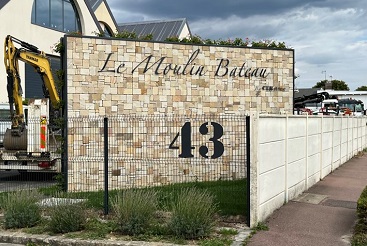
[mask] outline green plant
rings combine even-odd
[[[238,234],[238,231],[234,229],[230,229],[224,228],[220,230],[219,231],[220,236],[216,238],[212,238],[206,239],[199,241],[198,245],[205,246],[227,246],[232,245],[233,239],[232,241],[231,237]]]
[[[153,40],[153,34],[147,34],[147,35],[139,37],[139,39],[144,40]]]
[[[354,235],[353,234],[351,245],[354,246],[363,246],[367,245],[367,233],[359,233]]]
[[[56,181],[56,186],[60,192],[61,191],[62,191],[64,187],[65,183],[65,174],[63,173],[58,173],[58,174],[54,176],[54,180]]]
[[[47,225],[48,221],[47,218],[42,217],[40,221],[35,226],[27,228],[23,228],[22,231],[29,234],[41,234],[45,233],[48,229]]]
[[[204,190],[199,190],[195,188],[188,188],[186,189],[182,189],[175,200],[172,205],[172,217],[169,226],[175,236],[182,237],[188,239],[195,239],[207,236],[211,233],[215,225],[215,220],[214,216],[217,212],[217,207],[214,201],[214,197],[208,192]]]
[[[114,231],[115,230],[117,225],[112,221],[102,221],[96,218],[92,218],[88,220],[85,227],[85,230],[95,233],[92,235],[94,235],[93,239],[99,238],[103,238],[108,234]]]
[[[238,231],[234,229],[229,229],[223,228],[225,229],[221,229],[219,232],[219,234],[226,236],[228,236],[237,235],[238,233]]]
[[[269,228],[266,223],[263,222],[259,222],[253,229],[250,234],[243,243],[243,246],[249,245],[248,244],[250,240],[253,236],[254,235],[258,232],[256,231],[265,231],[269,230]]]
[[[231,240],[227,238],[212,238],[214,239],[209,239],[203,240],[198,243],[198,245],[203,246],[230,246],[232,244],[232,240]]]
[[[53,51],[59,54],[62,54],[64,51],[64,46],[62,42],[58,42],[54,44]]]
[[[136,39],[137,37],[136,33],[132,32],[124,31],[120,32],[115,33],[114,37],[116,38],[127,39]]]
[[[262,222],[258,222],[258,223],[254,229],[257,231],[268,231],[269,229],[268,225],[266,223]]]
[[[86,211],[84,203],[72,203],[71,200],[63,200],[58,204],[56,204],[51,207],[50,220],[48,225],[51,232],[56,233],[62,233],[78,231],[84,229],[86,221]]]
[[[157,194],[152,190],[142,190],[131,189],[123,191],[119,194],[111,201],[112,209],[115,214],[115,220],[118,226],[120,231],[129,235],[137,235],[142,233],[149,228],[149,223],[153,217],[158,205]]]
[[[72,233],[70,233],[66,236],[69,238],[78,238],[92,240],[101,239],[106,238],[106,236],[116,230],[116,224],[112,221],[104,221],[95,217],[87,220],[83,231],[76,232]]]
[[[170,36],[172,37],[168,37],[164,40],[167,42],[180,42],[180,40],[178,36]]]
[[[352,245],[354,246],[358,246],[367,245],[367,187],[365,187],[365,188],[362,192],[357,202],[357,212],[358,220],[355,226],[354,230],[354,234],[352,238]]]
[[[268,48],[266,47],[273,48],[286,48],[286,46],[284,42],[277,42],[273,40],[270,40],[266,39],[264,40],[256,41],[252,41],[251,46],[254,47],[263,47]]]
[[[255,40],[251,41],[247,37],[244,41],[242,38],[228,39],[223,40],[223,39],[214,40],[208,39],[203,40],[200,36],[196,35],[192,37],[180,39],[176,36],[166,38],[165,42],[171,42],[188,43],[197,44],[218,45],[232,46],[245,47],[250,47],[275,48],[283,48],[281,49],[287,48],[285,42],[277,42],[273,40],[268,40],[268,39],[256,41]]]
[[[37,191],[20,191],[13,193],[8,193],[5,197],[2,202],[2,207],[4,210],[4,226],[6,229],[13,228],[22,228],[31,227],[35,225],[40,221],[41,217],[41,212],[40,208],[37,204],[41,196]]]

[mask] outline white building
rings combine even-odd
[[[34,45],[48,54],[57,56],[53,49],[55,44],[59,42],[60,38],[67,33],[77,32],[86,35],[95,35],[102,32],[109,33],[117,32],[117,24],[111,12],[106,0],[0,0],[0,18],[1,22],[0,35],[0,43],[3,43],[7,35],[13,36],[21,40]],[[22,97],[42,97],[42,88],[41,81],[38,74],[33,72],[33,68],[20,62],[20,74],[24,93]],[[8,102],[6,86],[7,81],[5,67],[2,61],[0,66],[0,102]],[[51,61],[55,67],[59,67],[60,61],[57,57]],[[0,47],[0,56],[3,61],[4,49]]]

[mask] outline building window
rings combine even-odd
[[[80,24],[80,20],[77,12],[72,1],[70,0],[34,0],[32,11],[32,23],[35,24],[46,27],[63,32],[67,33],[74,32],[81,32]]]
[[[103,31],[103,34],[108,37],[113,37],[114,35],[114,34],[109,25],[103,22],[99,22],[100,25]]]

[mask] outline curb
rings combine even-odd
[[[10,243],[23,245],[27,245],[27,243],[44,244],[48,244],[54,246],[185,246],[181,244],[180,245],[171,243],[158,242],[136,241],[126,241],[106,239],[102,240],[90,240],[74,239],[66,238],[62,236],[52,236],[41,234],[28,234],[21,232],[14,232],[0,231],[0,243]],[[243,228],[238,230],[238,235],[234,239],[231,246],[237,246],[241,245],[247,238],[251,232],[251,228]]]
[[[179,245],[170,243],[156,242],[134,241],[113,241],[109,239],[101,240],[90,240],[72,239],[66,238],[62,236],[51,236],[40,234],[27,234],[20,232],[10,232],[0,231],[0,242],[5,243],[9,243],[26,245],[26,244],[31,242],[37,244],[48,244],[54,246],[183,246]]]

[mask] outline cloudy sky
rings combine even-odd
[[[367,85],[367,5],[365,0],[307,0],[303,1],[295,0],[258,0],[254,1],[236,0],[150,0],[107,0],[115,18],[118,23],[155,20],[167,20],[181,18],[186,18],[192,33],[206,39],[248,38],[252,40],[271,39],[276,41],[285,42],[287,46],[295,49],[296,66],[296,73],[299,77],[295,82],[297,88],[305,88],[314,86],[317,82],[326,79],[344,80],[352,91],[360,86]]]

